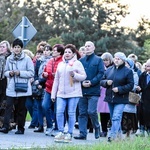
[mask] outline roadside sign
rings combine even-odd
[[[13,30],[12,32],[15,38],[18,38],[22,40],[24,45],[24,48],[28,43],[34,36],[37,32],[37,31],[33,25],[32,24],[27,17],[23,16],[25,17],[22,17],[22,19],[16,26]]]

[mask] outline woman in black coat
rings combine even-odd
[[[147,130],[148,135],[150,135],[150,58],[148,61],[147,59],[146,66],[146,71],[141,74],[139,78],[139,86],[137,87],[137,91],[141,92],[142,96],[141,94],[141,110],[143,118],[144,130]]]
[[[110,130],[108,134],[108,142],[111,142],[111,140],[115,140],[120,133],[121,129],[121,124],[122,116],[125,105],[126,104],[130,101],[128,101],[129,91],[131,91],[132,90],[134,85],[133,74],[132,70],[126,67],[125,64],[126,58],[125,54],[121,52],[117,52],[114,56],[114,65],[108,68],[105,73],[103,80],[100,82],[101,86],[105,87],[106,89],[106,94],[105,101],[108,102],[109,110],[110,110],[110,114],[112,125]]]

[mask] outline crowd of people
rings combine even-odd
[[[86,140],[88,132],[94,132],[95,139],[102,137],[107,137],[108,142],[117,140],[122,134],[126,134],[126,137],[130,137],[130,134],[134,134],[138,136],[145,136],[145,130],[150,137],[150,111],[149,106],[150,102],[149,98],[150,86],[150,59],[145,62],[143,66],[138,62],[138,58],[134,53],[127,56],[121,51],[117,52],[113,55],[107,51],[99,56],[95,52],[96,48],[93,42],[89,41],[86,41],[84,46],[77,50],[76,46],[72,44],[62,45],[64,44],[56,44],[52,46],[42,40],[37,46],[36,52],[34,55],[29,49],[24,49],[23,42],[17,38],[11,44],[7,41],[0,42],[0,105],[2,107],[4,100],[6,104],[4,113],[0,113],[1,117],[3,114],[3,119],[0,132],[6,134],[13,129],[17,129],[16,134],[24,134],[27,111],[31,117],[31,121],[28,129],[34,129],[33,132],[45,133],[45,135],[54,137],[54,141],[67,143],[72,141],[73,133],[75,127],[79,129],[79,135],[73,137],[75,140]],[[137,104],[129,103],[129,92],[134,92],[141,96],[140,100]],[[36,87],[37,95],[33,94],[33,86]],[[63,131],[67,123],[67,132]],[[13,128],[10,126],[13,121],[15,124]]]

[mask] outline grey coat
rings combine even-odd
[[[6,95],[12,97],[17,97],[28,96],[32,95],[32,92],[30,79],[33,77],[34,77],[34,66],[32,61],[30,57],[24,54],[26,53],[22,52],[21,57],[20,56],[19,60],[14,60],[14,55],[13,53],[7,58],[4,74],[8,79],[8,82],[6,91]],[[15,92],[15,82],[28,83],[28,88],[27,92]],[[18,76],[11,77],[9,74],[10,70],[11,71],[14,70],[18,70],[20,71],[20,75]]]

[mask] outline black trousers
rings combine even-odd
[[[100,113],[100,118],[102,130],[103,132],[107,132],[108,130],[107,129],[108,123],[110,120],[110,114],[108,113]]]
[[[18,130],[24,131],[25,122],[26,116],[27,111],[25,106],[26,98],[27,97],[9,97],[7,96],[6,104],[6,108],[4,118],[3,128],[4,126],[7,129],[9,129],[9,125],[13,109],[15,106],[15,112],[17,116],[17,119],[16,119],[18,126]]]

